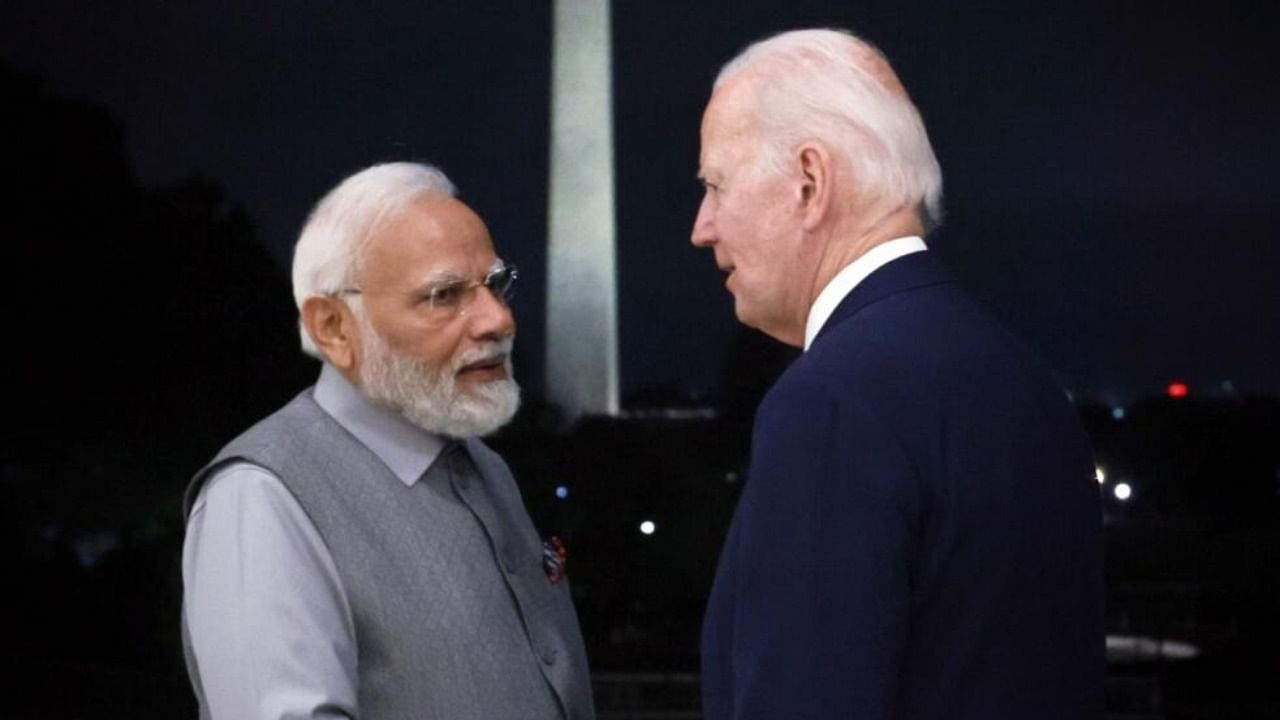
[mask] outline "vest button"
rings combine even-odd
[[[504,558],[504,566],[509,573],[513,574],[517,574],[519,570],[519,564],[515,557],[508,555]]]
[[[554,665],[557,656],[557,652],[555,648],[548,647],[543,649],[540,655],[540,658],[545,665]]]

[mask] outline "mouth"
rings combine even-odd
[[[458,377],[467,381],[484,382],[504,379],[508,377],[507,365],[508,355],[504,353],[500,353],[473,361],[462,366],[457,372]]]

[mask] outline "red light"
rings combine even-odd
[[[1170,398],[1185,398],[1188,394],[1188,387],[1184,382],[1176,381],[1169,384],[1167,391]]]

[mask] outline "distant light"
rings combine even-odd
[[[1160,643],[1161,654],[1165,657],[1171,659],[1189,659],[1197,657],[1200,653],[1199,648],[1191,643],[1169,640],[1165,640]]]
[[[1187,397],[1189,391],[1187,385],[1183,382],[1179,381],[1175,381],[1170,383],[1167,389],[1168,396],[1176,399]]]
[[[1143,636],[1115,635],[1107,635],[1105,641],[1107,662],[1130,663],[1164,659],[1172,661],[1192,659],[1200,654],[1200,647],[1188,642],[1175,640],[1159,639]]]
[[[1125,408],[1119,406],[1112,408],[1111,415],[1113,419],[1119,421],[1124,419],[1126,415]]]
[[[77,559],[82,567],[87,568],[95,567],[103,557],[118,549],[121,543],[121,538],[115,531],[107,530],[99,530],[85,533],[73,539],[73,550]]]
[[[566,486],[560,485],[555,490],[555,494],[557,498],[562,499],[566,499],[569,495],[569,490]]]
[[[639,527],[641,533],[645,535],[651,535],[656,531],[656,526],[654,522],[647,520],[641,523]]]
[[[1100,466],[1095,466],[1095,478],[1099,484],[1104,484],[1106,480],[1106,475],[1104,469]]]
[[[1132,489],[1129,484],[1121,482],[1116,485],[1113,490],[1115,497],[1121,501],[1128,501],[1132,495]]]

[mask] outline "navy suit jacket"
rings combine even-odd
[[[927,251],[901,257],[872,273],[843,300],[807,352],[792,363],[763,400],[756,417],[749,475],[723,550],[703,626],[703,701],[706,720],[787,720],[800,718],[1034,720],[1094,718],[1100,713],[1104,667],[1103,586],[1100,500],[1090,448],[1064,393],[1045,370],[961,291]]]

